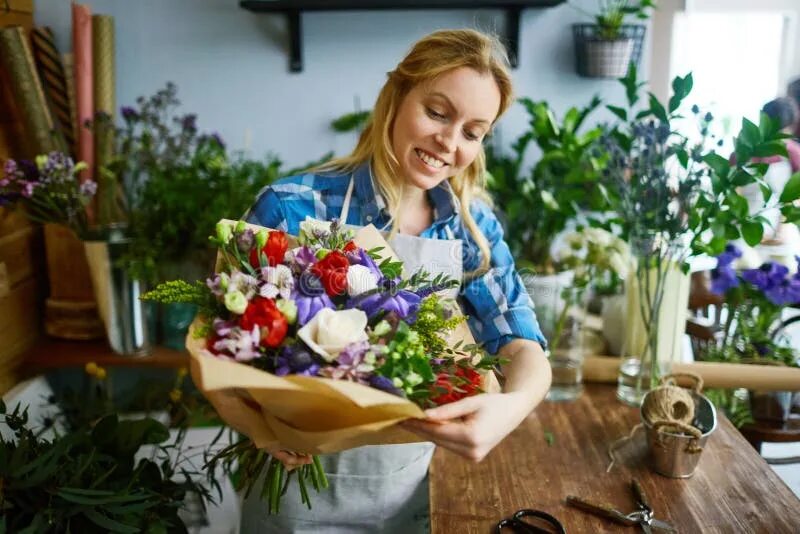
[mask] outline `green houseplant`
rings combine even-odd
[[[204,474],[196,471],[181,454],[186,427],[179,427],[173,438],[165,425],[151,418],[124,419],[117,414],[110,396],[105,369],[89,363],[89,391],[76,395],[68,393],[47,400],[58,408],[41,421],[30,421],[28,409],[17,406],[10,412],[0,400],[0,424],[11,432],[0,438],[0,532],[85,532],[89,533],[188,532],[178,513],[189,494],[195,494],[203,508],[212,496],[203,482]],[[179,395],[172,394],[166,404],[175,415],[183,413]],[[176,392],[181,380],[180,376],[176,382]]]
[[[599,181],[599,164],[590,150],[601,132],[597,127],[582,131],[586,118],[601,104],[597,97],[585,108],[569,108],[560,122],[546,102],[535,102],[524,97],[520,101],[529,115],[528,129],[514,141],[511,155],[502,154],[497,147],[487,146],[487,186],[496,204],[501,207],[508,241],[537,310],[537,316],[546,336],[552,339],[560,311],[565,304],[560,293],[571,283],[570,272],[564,273],[551,254],[553,240],[571,224],[581,211],[603,211],[608,204],[596,185]],[[531,167],[524,161],[532,144],[542,152],[540,157]]]
[[[573,3],[572,6],[593,20],[593,24],[573,24],[573,34],[578,74],[588,77],[617,78],[624,75],[628,64],[632,59],[637,64],[640,55],[646,26],[639,24],[625,24],[626,19],[646,20],[655,6],[655,0],[598,0],[598,11],[590,12]]]
[[[643,393],[657,382],[680,346],[671,333],[659,336],[659,332],[682,333],[687,306],[689,258],[702,254],[714,255],[722,252],[728,240],[743,238],[750,246],[760,242],[767,219],[759,211],[751,213],[747,200],[740,194],[738,187],[759,183],[767,200],[773,193],[763,179],[768,166],[752,158],[787,154],[779,128],[764,114],[758,126],[745,118],[735,141],[735,161],[716,153],[719,142],[712,132],[713,115],[702,114],[696,106],[692,109],[699,127],[699,138],[693,139],[675,129],[675,121],[681,117],[680,106],[692,90],[692,76],[676,77],[672,83],[672,95],[665,106],[650,92],[643,108],[639,104],[645,84],[637,80],[635,68],[632,64],[628,73],[622,80],[628,104],[624,107],[606,106],[620,121],[606,129],[596,148],[596,155],[605,162],[602,186],[611,202],[614,215],[608,222],[627,238],[637,262],[626,286],[629,332],[627,345],[631,360],[623,362],[618,397],[635,404]],[[781,193],[778,205],[788,222],[800,221],[800,212],[791,204],[800,196],[799,173],[791,179]]]

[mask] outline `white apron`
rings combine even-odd
[[[318,493],[309,488],[312,511],[300,503],[299,489],[294,477],[281,503],[281,514],[272,516],[267,515],[267,506],[260,498],[256,490],[243,502],[241,525],[241,533],[298,533],[321,534],[369,533],[406,534],[429,532],[428,487],[427,473],[435,445],[429,442],[411,444],[366,446],[319,457],[331,487]],[[421,267],[433,276],[443,273],[458,280],[462,280],[462,241],[455,239],[448,228],[448,240],[430,239],[398,234],[388,242],[404,264],[404,270],[411,275]],[[352,177],[343,204],[340,220],[346,222],[353,189]],[[455,287],[448,296],[454,297],[459,290]]]

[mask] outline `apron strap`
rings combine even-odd
[[[341,212],[339,217],[341,224],[346,224],[347,218],[349,213],[349,209],[354,185],[354,179],[352,175],[351,175],[350,179],[343,203]]]
[[[455,239],[454,234],[452,230],[449,226],[446,226],[444,227],[447,238],[451,240]]]

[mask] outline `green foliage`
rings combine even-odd
[[[166,304],[179,303],[184,303],[193,304],[197,306],[200,313],[206,316],[214,316],[219,314],[221,310],[218,302],[209,291],[204,282],[198,280],[192,283],[187,282],[183,280],[173,280],[159,284],[152,290],[140,296],[140,299],[144,301],[153,301]]]
[[[387,347],[384,364],[375,371],[380,375],[392,380],[395,386],[402,390],[410,400],[429,397],[430,393],[428,387],[435,377],[421,337],[418,333],[410,329],[406,323],[400,322],[397,328],[396,334]]]
[[[598,11],[595,13],[589,13],[582,9],[575,7],[593,18],[598,27],[598,36],[602,39],[612,40],[620,38],[621,33],[621,28],[627,17],[633,17],[639,20],[646,20],[650,15],[649,10],[656,7],[654,0],[641,0],[637,2],[630,0],[598,0]]]
[[[331,127],[334,131],[342,133],[362,130],[371,117],[371,111],[359,111],[345,114],[332,121]]]
[[[5,415],[3,421],[14,433],[13,439],[0,439],[0,479],[2,483],[0,503],[5,528],[14,533],[26,529],[35,532],[187,532],[177,513],[188,491],[196,492],[204,499],[210,497],[207,490],[191,480],[189,473],[170,461],[170,453],[178,444],[168,444],[169,432],[165,426],[152,419],[120,421],[116,414],[107,415],[89,424],[67,425],[67,430],[48,440],[34,431],[28,421],[27,409],[17,408]],[[135,454],[145,445],[155,446],[154,456],[136,461]],[[45,429],[53,426],[53,420],[44,420]]]
[[[596,127],[584,133],[579,133],[588,115],[601,104],[596,96],[589,105],[583,108],[570,108],[565,114],[560,124],[546,102],[534,102],[527,98],[519,99],[530,117],[529,128],[512,145],[513,156],[502,155],[495,147],[487,147],[488,188],[498,206],[502,206],[506,218],[508,243],[519,262],[548,270],[552,268],[550,249],[552,239],[582,210],[603,211],[608,206],[603,187],[598,187],[600,162],[592,156],[591,149],[602,131]],[[543,151],[541,157],[531,169],[524,169],[524,159],[532,141]]]
[[[419,334],[424,349],[430,354],[443,354],[448,346],[443,337],[454,330],[458,325],[466,321],[466,317],[462,315],[447,317],[444,307],[438,295],[434,294],[425,298],[421,303],[417,313],[417,319],[413,329]]]

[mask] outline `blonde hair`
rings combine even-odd
[[[332,160],[318,169],[346,171],[354,169],[365,162],[370,162],[378,191],[384,198],[393,221],[392,234],[398,230],[403,179],[398,172],[399,164],[392,148],[392,129],[400,103],[411,89],[421,83],[427,83],[448,72],[461,67],[470,67],[480,74],[491,74],[500,90],[500,104],[496,120],[507,110],[514,98],[506,51],[497,38],[471,29],[437,31],[419,40],[394,70],[388,73],[388,79],[380,92],[370,119],[364,129],[354,150],[350,155]],[[478,197],[490,202],[485,186],[485,155],[482,146],[474,161],[460,173],[448,178],[451,188],[461,205],[461,216],[468,231],[481,251],[481,262],[476,270],[467,275],[471,277],[486,271],[490,265],[490,250],[488,241],[477,225],[469,210],[472,199]]]

